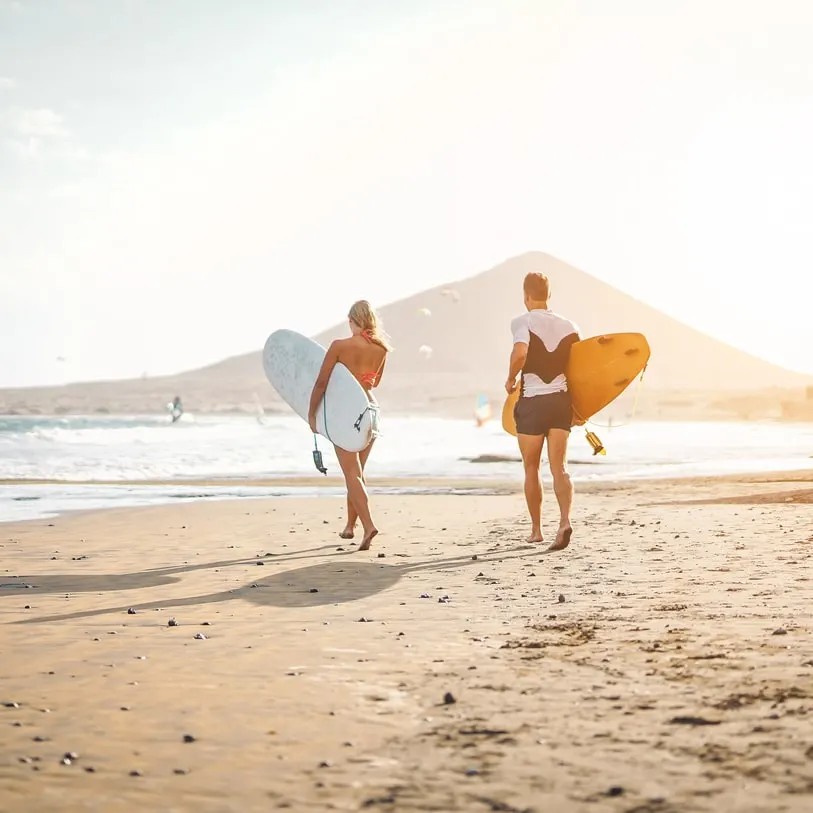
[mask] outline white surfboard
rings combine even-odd
[[[312,390],[326,353],[326,349],[308,337],[291,330],[281,329],[274,332],[268,337],[263,352],[263,368],[270,383],[287,404],[302,418],[307,421]],[[339,362],[332,371],[325,395],[317,412],[317,432],[345,451],[356,452],[365,449],[372,439],[373,427],[373,414],[366,392],[346,367]]]

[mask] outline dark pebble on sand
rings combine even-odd
[[[565,603],[566,600],[564,594],[559,594],[558,598],[558,602],[561,603]]]
[[[95,768],[91,766],[87,766],[83,769],[88,773],[95,773]]]
[[[133,770],[129,772],[129,776],[134,777],[139,777],[143,776],[142,772],[138,770]]]
[[[472,560],[478,560],[478,558],[479,558],[477,554],[475,554],[471,556]]]
[[[188,769],[181,768],[177,768],[173,770],[173,773],[177,775],[185,775],[189,773]]]
[[[450,599],[448,595],[444,595],[438,599],[438,603],[447,603],[451,600]]]
[[[24,605],[24,609],[29,609],[32,607],[29,605]]]
[[[329,768],[331,764],[327,761],[321,761],[318,766],[320,768]]]
[[[455,696],[450,692],[445,692],[443,699],[444,704],[448,705],[453,704],[457,702]]]
[[[35,742],[44,742],[49,741],[48,738],[38,735],[31,739]]]
[[[606,795],[610,797],[614,797],[618,796],[623,795],[624,791],[623,787],[619,786],[612,786],[607,790]]]
[[[209,626],[211,625],[210,622],[206,621],[201,623],[202,626]]]
[[[132,615],[136,614],[136,610],[132,607],[131,607],[127,609],[127,614]]]
[[[677,716],[672,718],[669,722],[672,724],[679,724],[696,726],[719,725],[721,721],[713,720],[709,720],[702,717],[685,715],[683,716]]]
[[[75,752],[66,752],[63,756],[63,758],[72,761],[76,761],[79,757],[77,753]]]
[[[3,706],[7,708],[20,708],[19,703],[15,702],[11,701],[13,702],[5,702],[4,701]]]
[[[385,558],[385,553],[381,552],[377,554],[377,558]]]
[[[198,640],[207,640],[207,636],[200,632],[195,634],[194,638]]]
[[[776,635],[785,635],[787,634],[787,630],[785,630],[785,629],[781,627],[777,629],[771,634]]]
[[[421,599],[427,599],[431,597],[430,594],[426,593],[422,593],[420,596]]]
[[[372,620],[367,618],[363,616],[357,620],[359,621],[357,622],[367,623],[371,621]]]
[[[183,737],[183,742],[186,743],[192,743],[196,741],[196,739],[193,735],[189,734],[185,734]]]
[[[309,592],[312,593],[317,593],[319,592],[318,588],[310,588]]]
[[[263,566],[266,564],[262,561],[257,561],[256,564],[258,566]]]
[[[175,618],[173,617],[168,620],[168,622],[167,626],[171,627],[175,627],[179,625]]]
[[[480,771],[474,768],[470,768],[466,770],[465,775],[468,776],[476,776],[480,775]]]

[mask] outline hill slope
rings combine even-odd
[[[650,341],[653,356],[646,374],[646,390],[727,392],[781,387],[798,388],[809,382],[807,377],[783,369],[734,348],[689,327],[580,270],[544,253],[523,254],[479,275],[429,290],[379,309],[395,346],[380,395],[382,406],[400,410],[446,410],[445,404],[466,404],[466,412],[479,391],[499,399],[511,344],[509,320],[523,311],[521,281],[528,271],[542,271],[550,277],[552,287],[551,308],[576,321],[585,337],[608,332],[636,331],[644,333]],[[174,395],[179,393],[190,411],[253,410],[255,392],[267,409],[279,403],[263,372],[259,351],[175,376],[143,380],[74,384],[57,388],[0,391],[0,411],[91,412],[100,410],[137,412],[159,410]],[[348,333],[345,322],[314,337],[323,344]],[[422,345],[433,350],[428,359]]]

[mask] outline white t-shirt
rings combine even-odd
[[[529,354],[531,350],[531,334],[536,336],[549,354],[554,354],[562,341],[574,335],[577,341],[580,337],[580,331],[576,324],[548,309],[535,309],[513,319],[511,323],[511,329],[514,343],[524,343],[529,345]],[[551,355],[549,361],[553,375],[550,382],[533,373],[524,374],[523,396],[528,397],[559,392],[567,390],[567,382],[564,373],[565,364],[559,363],[557,355]],[[568,354],[563,355],[565,362]]]

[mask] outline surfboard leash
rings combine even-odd
[[[318,448],[317,436],[314,432],[314,448],[312,455],[314,464],[317,470],[324,475],[327,475],[327,469],[324,465],[323,461],[322,452]]]
[[[610,424],[598,424],[592,421],[585,420],[584,424],[586,433],[586,438],[593,451],[594,456],[599,454],[606,455],[606,449],[598,436],[587,427],[587,423],[597,428],[605,428],[610,429],[614,427],[622,427],[631,424],[634,419],[637,409],[644,376],[648,363],[644,365],[640,374],[632,411],[630,416],[630,420],[624,423],[612,425]]]
[[[380,409],[377,405],[369,404],[359,415],[357,419],[354,423],[354,427],[358,433],[361,431],[361,424],[365,414],[370,411],[371,417],[371,440],[380,437],[381,434],[378,428],[379,424],[379,419]]]
[[[648,364],[644,366],[644,367],[638,377],[639,381],[637,386],[631,414],[629,420],[623,423],[615,424],[600,424],[590,420],[585,420],[585,425],[589,424],[594,427],[609,429],[627,426],[631,424],[634,420],[638,405],[644,377]]]
[[[327,468],[324,466],[322,453],[318,448],[317,434],[313,432],[314,444],[314,448],[312,454],[314,464],[317,470],[324,475],[327,475]],[[325,434],[328,440],[330,440],[327,425],[326,392],[323,396],[323,400],[325,416]]]

